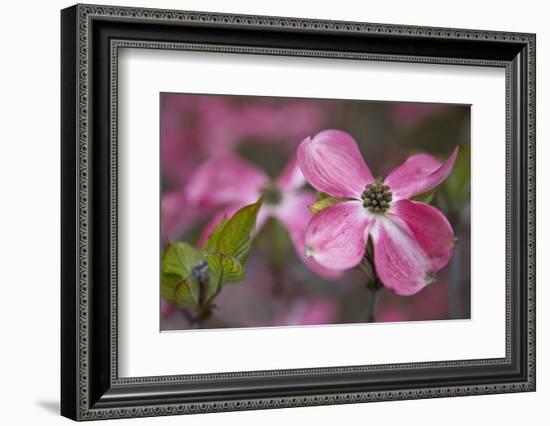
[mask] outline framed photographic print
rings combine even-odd
[[[62,382],[61,413],[68,418],[84,420],[484,394],[535,390],[535,35],[501,32],[83,5],[62,10]]]

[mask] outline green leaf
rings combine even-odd
[[[185,242],[172,242],[170,241],[162,256],[162,272],[166,274],[172,274],[180,276],[182,279],[187,277],[190,273],[192,268],[196,265],[199,260],[205,260],[204,255]]]
[[[210,278],[210,283],[212,287],[212,292],[216,292],[219,287],[227,284],[231,284],[239,282],[244,278],[244,270],[240,261],[233,256],[224,254],[219,252],[217,253],[207,253],[207,261],[209,266]]]
[[[176,293],[176,288],[178,284],[182,281],[178,276],[169,274],[162,273],[161,297],[170,302],[175,303]]]
[[[164,299],[170,302],[175,303],[183,307],[193,307],[197,305],[199,289],[197,281],[190,275],[193,267],[201,260],[205,260],[204,255],[196,250],[188,244],[184,242],[169,242],[168,246],[165,250],[162,257],[162,271],[161,294]]]
[[[205,245],[203,249],[206,252],[212,252],[217,251],[217,246],[220,235],[223,229],[229,220],[224,216],[220,223],[218,223],[212,232],[209,236]]]
[[[346,201],[346,199],[342,198],[337,198],[328,196],[323,198],[318,199],[315,203],[314,203],[308,206],[312,214],[314,215],[318,213],[325,208],[341,202]]]
[[[161,297],[168,302],[174,303],[181,307],[188,308],[194,308],[198,306],[198,301],[196,292],[198,289],[195,282],[190,279],[180,280],[176,275],[163,275],[163,279],[161,289]],[[194,293],[191,292],[191,287],[195,285]]]
[[[220,253],[233,256],[243,264],[245,263],[249,253],[256,224],[257,215],[263,202],[262,197],[255,203],[244,207],[239,210],[228,220],[220,231],[217,240],[217,249]]]

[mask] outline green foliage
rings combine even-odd
[[[232,256],[217,252],[218,253],[209,253],[207,256],[207,261],[215,290],[222,285],[240,282],[244,277],[244,271],[242,263],[236,258]]]
[[[209,311],[210,304],[221,289],[223,285],[240,282],[244,277],[244,266],[250,250],[258,213],[264,200],[260,198],[256,203],[242,208],[229,219],[225,218],[217,225],[209,237],[202,251],[197,250],[185,242],[170,242],[164,252],[162,258],[162,298],[181,307]]]
[[[191,275],[192,268],[200,261],[205,259],[204,255],[196,250],[188,244],[184,242],[170,242],[163,254],[162,259],[162,297],[169,302],[175,303],[183,307],[192,307],[197,304],[199,295],[199,285],[195,278]]]
[[[176,275],[181,277],[183,279],[187,277],[191,272],[191,270],[199,260],[204,260],[204,256],[203,256],[186,242],[169,242],[168,246],[165,251],[163,257],[163,273]]]
[[[322,210],[328,207],[347,200],[344,198],[340,198],[332,197],[322,193],[318,193],[316,202],[308,206],[312,214],[314,215],[318,213]]]
[[[256,203],[244,207],[237,211],[233,216],[219,231],[215,246],[215,250],[225,254],[234,256],[243,264],[245,263],[249,253],[255,228],[258,213],[263,202],[261,197]]]
[[[221,232],[224,228],[228,221],[226,217],[224,217],[219,224],[216,225],[216,226],[208,238],[206,243],[204,246],[203,250],[207,252],[214,252],[217,250],[217,246],[218,242]]]

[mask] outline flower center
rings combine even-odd
[[[275,184],[271,183],[261,189],[260,192],[266,204],[275,205],[280,203],[282,199],[282,194],[278,187]]]
[[[363,207],[374,213],[382,213],[386,211],[390,206],[392,199],[392,194],[390,191],[390,187],[380,182],[374,182],[376,183],[366,185],[361,197],[363,201]]]

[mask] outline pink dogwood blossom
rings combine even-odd
[[[239,97],[212,95],[191,95],[166,93],[162,95],[161,136],[163,176],[172,185],[178,187],[185,184],[198,164],[210,157],[221,156],[234,151],[236,147],[243,143],[260,144],[279,144],[294,149],[298,142],[313,131],[321,128],[322,124],[337,108],[334,104],[321,101],[302,99],[291,99],[283,100],[258,97]]]
[[[297,164],[296,157],[292,157],[278,177],[271,181],[266,173],[252,164],[232,154],[209,159],[198,168],[188,183],[185,193],[187,200],[198,208],[223,207],[203,230],[199,246],[202,246],[217,224],[225,217],[229,217],[245,205],[255,202],[262,195],[265,202],[258,215],[256,228],[258,232],[269,218],[274,218],[285,226],[298,256],[303,260],[310,269],[327,278],[337,277],[341,272],[326,268],[305,256],[305,234],[311,215],[308,206],[315,202],[315,196],[310,192],[302,190],[305,180]]]
[[[443,182],[452,171],[457,153],[456,148],[444,164],[428,154],[419,154],[409,157],[402,165],[391,171],[383,182],[376,181],[364,160],[354,139],[347,133],[336,130],[325,130],[312,138],[308,137],[298,147],[298,163],[307,181],[317,190],[345,200],[322,210],[312,218],[306,233],[306,254],[325,267],[337,270],[349,269],[358,265],[364,258],[369,235],[374,249],[374,263],[377,275],[384,286],[400,295],[413,295],[435,280],[435,273],[447,265],[452,255],[455,241],[454,232],[446,217],[438,209],[425,203],[409,200],[413,196],[427,192]]]

